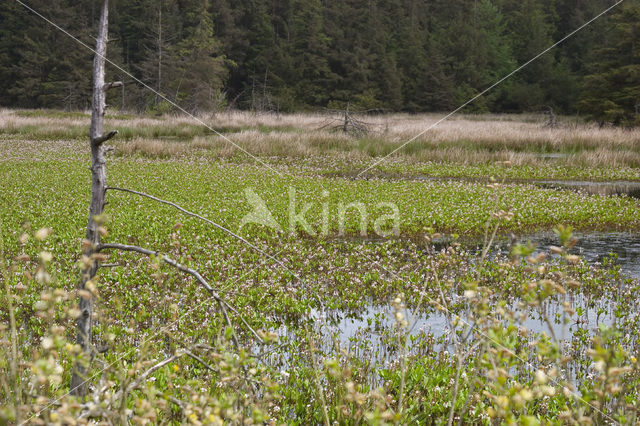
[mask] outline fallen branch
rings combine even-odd
[[[214,226],[215,227],[232,236],[273,261],[285,269],[300,281],[301,278],[280,261],[273,256],[267,253],[250,242],[241,236],[226,228],[202,216],[187,210],[173,202],[165,200],[159,198],[142,192],[124,188],[114,187],[106,187],[104,191],[111,190],[125,192],[148,198],[157,202],[171,206],[177,209],[187,215],[201,220]]]
[[[233,326],[229,318],[226,307],[229,307],[241,320],[252,334],[262,343],[263,339],[259,335],[244,319],[240,314],[225,301],[218,294],[202,276],[199,272],[183,265],[165,255],[161,255],[159,251],[154,251],[137,246],[118,244],[102,244],[96,247],[97,253],[103,250],[114,249],[124,251],[135,252],[149,256],[158,256],[166,263],[174,267],[180,271],[193,276],[211,295],[218,303],[226,322],[233,330]],[[234,344],[238,347],[240,346],[234,331],[233,336]]]
[[[252,333],[255,337],[259,339],[260,343],[264,343],[264,341],[252,327],[248,324],[244,318],[236,309],[226,302],[226,301],[222,300],[222,303],[232,311],[240,320]]]
[[[207,369],[213,372],[217,372],[214,368],[201,358],[190,351],[185,351],[185,355],[186,355],[197,361],[201,364]]]
[[[172,396],[170,396],[168,400],[169,401],[177,406],[182,411],[184,411],[186,409],[187,405],[188,404]]]
[[[186,353],[177,353],[172,356],[167,358],[151,367],[142,374],[126,387],[125,392],[127,395],[132,391],[137,388],[152,374],[159,369],[174,361],[184,355]],[[116,398],[117,400],[120,395],[116,394]]]

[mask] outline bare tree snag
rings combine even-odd
[[[158,103],[158,93],[161,93],[162,89],[161,87],[162,75],[162,12],[163,2],[161,1],[159,6],[158,25],[158,77],[156,98],[155,102]]]
[[[350,103],[347,103],[344,114],[344,120],[343,129],[343,133],[348,133],[348,127],[350,119],[349,113],[349,109]]]
[[[554,128],[558,126],[557,118],[552,107],[550,106],[546,106],[547,109],[545,113],[547,116],[547,122],[545,126]]]
[[[347,103],[344,110],[336,110],[328,109],[327,112],[329,116],[325,122],[317,130],[329,129],[335,131],[340,131],[345,134],[349,134],[356,137],[360,137],[373,132],[374,124],[366,122],[357,118],[356,117],[349,103]],[[359,111],[358,114],[366,114],[375,110],[367,110],[365,111]]]
[[[104,0],[99,26],[93,69],[93,93],[92,114],[90,132],[90,141],[92,161],[91,169],[92,175],[92,190],[86,239],[82,249],[83,257],[86,261],[78,287],[79,291],[79,307],[81,314],[76,321],[77,331],[76,342],[82,349],[80,359],[74,363],[70,387],[70,394],[83,397],[87,392],[88,382],[87,374],[90,360],[95,352],[91,346],[94,303],[93,296],[87,283],[94,277],[98,268],[97,262],[93,260],[96,249],[100,242],[100,217],[103,213],[105,204],[106,182],[106,163],[104,142],[116,135],[117,130],[104,135],[104,118],[106,107],[106,92],[108,88],[105,84],[105,64],[108,35],[108,0]]]

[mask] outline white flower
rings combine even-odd
[[[36,279],[39,283],[44,284],[48,284],[50,281],[50,275],[45,271],[41,269],[37,271],[36,278]]]
[[[35,237],[37,240],[42,241],[46,239],[52,232],[52,229],[50,228],[42,228],[36,232]]]
[[[535,374],[535,382],[542,385],[543,383],[544,385],[547,381],[547,376],[545,372],[541,370],[537,370]]]
[[[464,296],[469,299],[474,298],[476,294],[476,291],[472,290],[465,290],[464,292]]]
[[[52,339],[49,337],[44,337],[41,344],[44,349],[47,350],[52,348],[54,343]]]
[[[53,258],[53,257],[52,253],[45,251],[44,251],[40,253],[40,258],[43,263],[50,263]]]

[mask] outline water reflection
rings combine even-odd
[[[577,190],[594,195],[626,195],[635,198],[640,198],[640,182],[628,181],[595,182],[589,181],[566,180],[542,180],[538,181],[530,181],[530,183],[540,187],[547,188],[565,190]]]
[[[633,278],[640,279],[640,233],[618,232],[594,232],[590,233],[573,233],[578,239],[578,244],[569,252],[582,256],[586,261],[595,266],[600,266],[611,254],[615,254],[615,263],[620,266],[621,270]],[[548,251],[551,246],[559,244],[557,236],[551,232],[543,232],[517,238],[520,243],[533,242],[537,247],[537,252]],[[498,250],[507,251],[511,243],[505,239],[499,239],[495,245]],[[479,244],[470,244],[478,250]]]
[[[518,302],[513,302],[511,308],[516,313],[527,313],[524,321],[516,323],[522,332],[535,334],[544,333],[548,335],[555,334],[559,340],[570,340],[573,333],[586,331],[591,334],[597,330],[600,325],[612,325],[615,321],[615,303],[611,301],[594,301],[582,296],[575,296],[567,299],[576,313],[572,315],[565,314],[561,300],[549,300],[542,307],[532,308],[520,306]],[[372,347],[377,348],[387,337],[398,334],[394,309],[390,306],[371,305],[356,313],[348,311],[332,310],[327,312],[313,311],[312,315],[317,325],[317,331],[321,337],[322,346],[329,348],[339,343],[340,348],[353,351],[361,342],[361,338],[366,336]],[[451,345],[451,329],[446,315],[442,312],[420,313],[406,307],[404,313],[409,321],[408,334],[415,340],[428,335],[433,337],[433,349],[442,349]],[[460,314],[461,323],[467,327],[474,327],[473,320],[464,314]]]
[[[554,180],[506,179],[505,183],[520,184],[529,184],[539,187],[560,190],[570,190],[579,191],[594,195],[625,195],[634,198],[640,198],[640,182],[636,181],[598,181],[576,180],[564,180],[560,179]],[[438,177],[423,175],[401,178],[407,180],[443,182],[457,181],[480,182],[486,182],[487,178],[464,178]],[[393,179],[393,177],[388,178]]]
[[[594,300],[582,295],[572,295],[566,299],[577,313],[567,318],[561,303],[565,300],[552,300],[547,302],[537,310],[526,309],[528,314],[521,326],[533,333],[551,333],[550,326],[558,338],[569,339],[574,333],[588,330],[591,334],[600,324],[611,325],[615,322],[616,302],[610,299],[602,300]],[[394,311],[390,306],[370,305],[356,312],[335,310],[326,311],[314,310],[311,314],[317,325],[324,344],[328,347],[339,342],[342,348],[351,349],[360,344],[360,339],[366,335],[370,345],[379,346],[384,337],[389,335],[395,326]],[[593,265],[598,267],[611,253],[615,254],[615,261],[623,272],[636,279],[640,279],[640,234],[630,233],[579,233],[574,235],[580,240],[570,252],[580,255]],[[430,335],[437,341],[442,341],[450,332],[446,317],[441,313],[424,314],[407,309],[405,314],[410,324],[410,335],[416,339],[421,336]],[[530,241],[537,245],[537,251],[548,251],[551,246],[558,244],[557,236],[550,232],[534,234],[519,239],[523,242]],[[509,241],[503,240],[496,243],[496,253],[508,251]],[[523,308],[514,300],[511,309],[519,313]],[[552,323],[548,324],[541,312],[545,313]],[[566,317],[567,323],[562,323]]]
[[[345,356],[358,360],[361,375],[378,387],[381,383],[381,370],[395,367],[401,357],[404,331],[396,324],[395,308],[386,303],[372,303],[357,310],[313,309],[309,314],[307,328],[281,326],[276,332],[289,349],[265,361],[283,371],[289,370],[291,363],[309,345],[303,340],[310,339],[321,360]],[[640,313],[621,303],[621,288],[611,288],[606,297],[597,298],[586,295],[559,295],[537,307],[531,307],[514,298],[508,301],[509,309],[514,312],[515,325],[519,330],[519,336],[529,342],[538,340],[541,334],[556,336],[560,343],[562,352],[582,360],[567,368],[567,375],[572,379],[585,378],[589,368],[589,358],[585,351],[591,338],[601,326],[617,325],[622,330],[634,330],[640,319]],[[440,311],[433,311],[425,301],[420,311],[415,311],[415,302],[403,312],[409,323],[407,351],[408,356],[431,357],[455,353],[454,336],[449,317]],[[636,279],[640,279],[640,233],[583,233],[576,235],[580,242],[571,250],[596,266],[613,252],[617,257],[616,261],[623,271]],[[524,237],[519,240],[535,242],[538,251],[547,251],[551,245],[558,245],[557,237],[552,233],[540,233]],[[476,329],[468,307],[459,313],[462,325]],[[624,347],[638,347],[638,337],[626,331]],[[505,239],[497,242],[496,251],[504,253],[512,242]],[[455,304],[464,306],[466,299],[460,295],[451,295]],[[564,305],[566,301],[574,312],[566,313]],[[470,341],[489,337],[478,333]]]

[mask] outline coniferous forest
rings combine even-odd
[[[125,81],[124,90],[110,93],[109,105],[133,111],[168,112],[172,106],[134,80],[139,80],[191,112],[205,112],[228,108],[286,112],[351,106],[365,110],[419,112],[452,110],[615,3],[609,0],[151,0],[117,0],[111,5],[109,59],[133,75],[134,79],[110,65],[108,78]],[[556,113],[577,114],[604,123],[637,125],[640,106],[640,0],[626,1],[468,106],[465,112],[520,112],[553,109]],[[0,105],[8,107],[84,109],[90,106],[92,52],[17,3],[9,0],[0,3]],[[28,5],[88,45],[92,45],[100,5],[94,0],[29,0]]]

